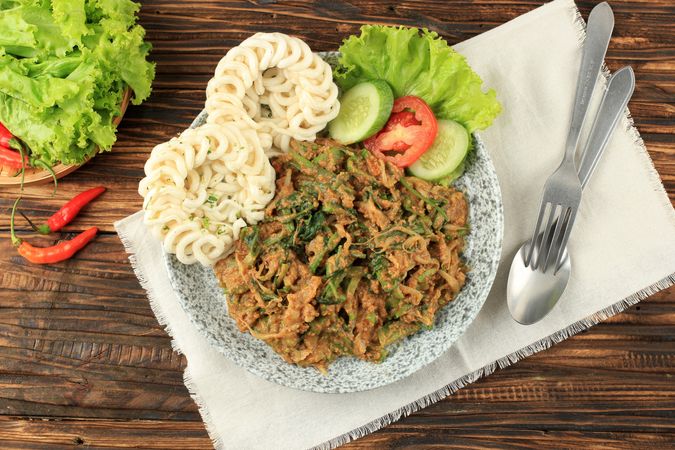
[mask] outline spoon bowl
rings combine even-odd
[[[544,318],[554,307],[563,293],[568,283],[571,272],[571,259],[565,248],[558,271],[550,270],[544,272],[540,270],[533,270],[525,265],[525,260],[530,246],[529,241],[522,245],[514,257],[509,274],[507,288],[507,304],[513,318],[518,322],[524,325],[530,325]]]

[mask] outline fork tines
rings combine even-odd
[[[525,259],[525,265],[531,267],[532,270],[541,269],[542,273],[548,269],[550,261],[554,263],[554,274],[558,270],[561,265],[567,242],[570,236],[571,228],[570,224],[574,222],[575,217],[577,210],[575,206],[556,204],[549,202],[543,202],[541,206],[534,233],[530,243],[529,250]],[[543,226],[543,219],[548,211],[548,219],[544,228]]]

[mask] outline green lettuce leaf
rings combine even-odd
[[[20,11],[24,20],[35,27],[35,34],[36,44],[33,48],[33,52],[31,56],[36,56],[42,58],[47,58],[51,56],[64,57],[68,51],[72,50],[72,46],[69,41],[63,34],[61,28],[52,15],[51,10],[47,2],[41,5],[34,4],[30,1],[24,0],[25,6],[18,8]]]
[[[24,47],[30,49],[35,47],[36,43],[34,32],[38,29],[34,25],[30,24],[23,19],[19,8],[11,8],[13,9],[0,10],[0,30],[3,30],[0,34],[0,48],[5,47]]]
[[[382,79],[388,82],[392,88],[395,96],[414,95],[424,99],[439,118],[454,120],[462,124],[471,132],[488,127],[502,109],[493,90],[483,91],[481,79],[470,67],[463,56],[455,51],[434,32],[413,28],[366,25],[361,28],[361,34],[352,36],[345,40],[339,50],[341,54],[334,78],[344,91],[365,80]]]
[[[144,29],[140,27],[135,27],[126,33],[117,35],[106,33],[99,39],[92,51],[95,57],[104,69],[116,74],[127,84],[131,87],[134,92],[133,104],[139,104],[150,95],[151,83],[154,77],[154,65],[145,64],[145,58],[149,51],[149,44],[144,43]]]
[[[64,37],[69,40],[69,45],[73,47],[77,45],[81,45],[81,40],[82,36],[88,34],[89,30],[85,23],[87,19],[84,6],[85,0],[52,0],[52,7],[54,19],[59,26]]]
[[[78,85],[74,82],[60,78],[48,77],[37,77],[33,78],[25,75],[21,70],[24,67],[20,64],[15,64],[13,59],[5,56],[0,57],[0,90],[8,94],[17,99],[25,102],[39,110],[53,106],[66,98],[74,95],[79,89]]]
[[[116,128],[112,121],[120,114],[120,105],[126,89],[133,89],[133,104],[139,104],[149,96],[154,75],[154,65],[146,60],[152,46],[144,42],[145,30],[135,22],[139,5],[131,0],[0,0],[0,30],[11,30],[0,32],[0,121],[14,134],[24,141],[30,149],[31,157],[52,165],[61,162],[68,164],[80,163],[93,152],[109,150],[116,140]]]

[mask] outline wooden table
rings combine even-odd
[[[195,406],[182,382],[185,359],[171,351],[170,339],[156,321],[111,224],[141,208],[136,189],[150,148],[184,129],[203,106],[205,85],[223,52],[255,31],[282,31],[303,35],[313,50],[331,50],[364,22],[425,26],[442,34],[452,44],[497,26],[545,2],[538,0],[512,0],[357,2],[335,0],[314,2],[236,1],[144,1],[140,19],[154,48],[157,75],[151,100],[139,107],[131,107],[119,130],[119,140],[112,153],[100,156],[61,183],[55,197],[51,197],[51,187],[29,188],[22,208],[32,217],[43,220],[67,198],[85,188],[104,183],[110,190],[66,230],[73,233],[96,224],[104,233],[72,261],[42,268],[23,261],[9,245],[7,212],[17,191],[0,190],[0,448],[58,448],[76,445],[112,448],[211,448],[211,444]],[[564,342],[475,383],[443,401],[347,446],[352,448],[438,446],[459,447],[610,447],[675,445],[675,289],[671,288]],[[670,0],[613,0],[616,26],[606,61],[612,70],[629,63],[636,70],[637,88],[629,107],[673,202],[675,195],[675,10]],[[581,1],[580,6],[585,17],[596,1]],[[28,235],[28,227],[20,220],[21,235]]]

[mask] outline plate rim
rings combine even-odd
[[[248,364],[245,360],[239,357],[236,351],[230,351],[216,336],[214,332],[194,317],[193,310],[187,306],[188,300],[181,289],[177,287],[176,275],[173,271],[171,258],[175,256],[163,251],[163,261],[169,275],[171,286],[178,298],[181,307],[188,317],[191,323],[214,349],[238,366],[263,379],[283,386],[308,392],[327,393],[334,394],[366,391],[386,386],[403,380],[434,362],[444,354],[464,335],[483,307],[494,284],[503,249],[504,225],[503,198],[500,185],[493,162],[482,139],[478,133],[473,133],[473,137],[483,153],[487,163],[487,172],[490,183],[494,185],[496,194],[493,198],[497,205],[492,218],[494,225],[498,230],[494,249],[489,262],[489,273],[487,278],[482,281],[476,302],[480,304],[467,318],[464,322],[464,329],[442,350],[428,358],[411,370],[404,371],[390,377],[387,382],[376,385],[352,389],[341,386],[334,388],[325,388],[314,386],[305,386],[291,380],[271,379],[268,373]],[[207,114],[203,109],[189,127],[195,127],[204,121]],[[224,312],[228,320],[232,320],[228,313]],[[444,306],[445,309],[453,303]]]
[[[430,356],[426,356],[425,360],[411,369],[407,368],[379,384],[353,388],[341,386],[326,388],[315,385],[309,386],[299,383],[295,380],[273,378],[269,373],[252,366],[236,352],[231,351],[209,330],[196,319],[187,307],[180,289],[176,289],[174,275],[170,266],[171,259],[176,257],[163,251],[163,260],[168,271],[172,287],[178,296],[181,307],[186,313],[192,323],[212,347],[238,366],[263,379],[283,386],[304,391],[330,394],[358,392],[371,390],[386,386],[404,380],[437,360],[451,348],[466,332],[483,308],[496,279],[497,273],[503,250],[504,232],[504,210],[502,190],[493,161],[479,133],[472,133],[475,146],[472,152],[481,151],[486,163],[486,179],[494,189],[495,195],[490,198],[497,204],[491,218],[493,225],[499,231],[494,238],[494,250],[490,255],[488,267],[489,273],[479,286],[479,290],[475,300],[478,304],[464,320],[461,332],[443,348]],[[340,55],[339,51],[316,52],[330,63],[335,63]],[[208,114],[204,108],[189,125],[191,129],[205,122]],[[423,330],[406,338],[427,332]],[[224,310],[227,320],[233,319]],[[396,347],[404,341],[400,341],[389,348]],[[305,371],[316,369],[310,368],[297,368]],[[352,356],[339,359],[357,359]],[[451,302],[443,308],[451,308]],[[273,352],[270,346],[267,350]]]

